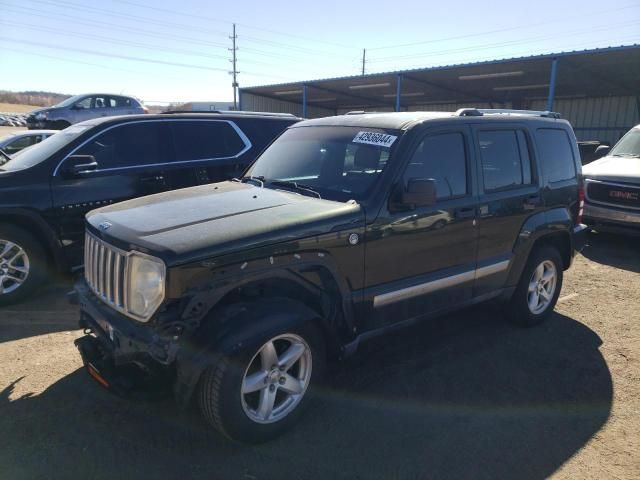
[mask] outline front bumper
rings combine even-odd
[[[103,386],[119,394],[156,393],[171,385],[171,379],[174,374],[172,364],[175,357],[174,343],[169,339],[161,337],[148,325],[140,324],[114,311],[100,301],[90,290],[82,279],[75,284],[75,298],[80,307],[80,327],[84,329],[85,335],[74,342],[90,375]]]
[[[635,211],[611,207],[601,206],[597,206],[589,203],[585,203],[584,212],[583,216],[585,223],[599,230],[618,231],[627,231],[632,230],[640,231],[640,211]]]

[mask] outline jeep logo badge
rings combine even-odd
[[[349,244],[352,245],[357,245],[359,242],[359,235],[355,233],[353,233],[349,235],[348,240]]]
[[[99,224],[98,227],[101,231],[105,231],[109,229],[112,225],[111,223],[107,222],[103,222]]]

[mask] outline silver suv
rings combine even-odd
[[[148,113],[148,109],[144,107],[141,101],[133,97],[109,94],[85,94],[71,97],[54,106],[34,110],[27,116],[27,125],[29,129],[62,129],[79,122],[99,117]]]

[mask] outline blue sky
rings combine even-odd
[[[329,0],[319,2],[281,1],[260,2],[256,1],[152,0],[0,0],[0,90],[45,90],[73,94],[94,91],[132,94],[148,103],[199,100],[231,100],[230,51],[231,22],[237,22],[239,84],[245,86],[357,74],[361,72],[362,48],[367,48],[367,73],[625,44],[640,43],[640,0],[578,1],[553,1],[433,2],[421,0],[352,2]]]

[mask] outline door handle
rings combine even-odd
[[[524,202],[524,208],[529,210],[533,209],[537,206],[541,205],[541,199],[540,195],[532,195],[528,197],[527,197]]]
[[[477,210],[473,207],[468,207],[470,208],[460,208],[455,211],[455,214],[456,218],[464,219],[465,218],[470,218],[475,217],[476,211]]]

